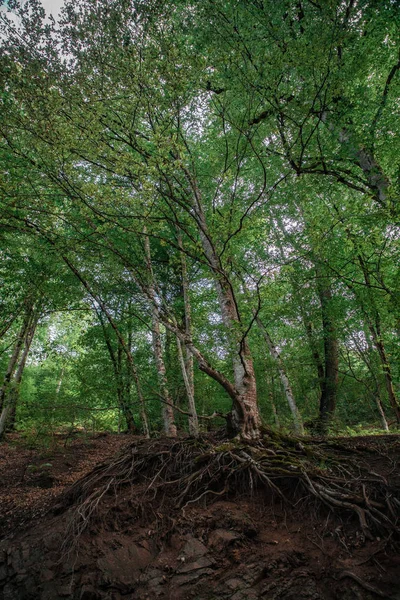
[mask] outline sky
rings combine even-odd
[[[63,5],[63,0],[42,0],[42,4],[46,11],[46,13],[51,13],[56,18],[58,14],[62,5]]]
[[[58,15],[60,10],[64,2],[64,0],[41,0],[41,2],[47,14],[52,14],[56,19]],[[7,2],[8,1],[4,2],[4,0],[0,0],[0,11],[2,10],[6,10]]]

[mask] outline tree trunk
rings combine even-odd
[[[55,393],[57,398],[59,396],[63,380],[65,371],[65,367],[62,367],[59,380],[57,384],[56,393]]]
[[[357,259],[363,275],[368,298],[368,304],[373,316],[371,317],[367,307],[357,291],[351,283],[346,283],[352,291],[359,302],[363,313],[372,336],[373,342],[377,350],[381,363],[388,395],[389,401],[395,415],[397,423],[400,424],[400,405],[394,389],[392,375],[381,332],[381,323],[380,314],[375,301],[371,284],[370,273],[358,241],[356,237],[351,231],[337,206],[334,205],[335,210],[344,226],[348,238],[352,243],[354,248],[357,253]],[[383,193],[382,190],[386,190],[386,184],[379,187],[378,183],[379,179],[375,182],[377,194]],[[381,403],[379,405],[381,417],[382,416],[383,407]],[[385,197],[381,199],[384,201]]]
[[[258,315],[256,318],[256,322],[267,344],[271,355],[276,362],[286,398],[291,412],[296,433],[303,435],[304,431],[302,419],[296,404],[295,400],[283,361],[267,330]]]
[[[319,427],[325,433],[334,415],[336,407],[338,380],[338,343],[336,331],[332,314],[332,293],[330,287],[323,278],[319,269],[316,269],[318,294],[320,299],[323,332],[324,348],[324,377],[321,392],[319,418]]]
[[[215,285],[218,296],[222,319],[227,330],[233,351],[234,388],[236,392],[233,398],[232,415],[231,425],[234,432],[246,439],[257,439],[260,434],[261,420],[258,407],[256,381],[252,357],[241,320],[233,287],[217,253],[209,232],[202,206],[200,192],[196,182],[188,171],[184,169],[185,174],[193,192],[193,208],[195,215],[203,250],[212,271]]]
[[[189,292],[189,280],[187,270],[186,256],[183,250],[182,237],[179,228],[177,230],[178,245],[181,251],[180,254],[183,298],[184,300],[184,319],[185,333],[190,339],[192,336],[192,327],[191,306]],[[191,395],[194,399],[194,363],[192,354],[185,346],[185,368]]]
[[[374,344],[378,352],[383,370],[389,401],[395,415],[397,423],[400,424],[400,405],[394,389],[393,381],[390,364],[386,352],[382,336],[380,315],[373,296],[371,287],[370,274],[367,265],[364,260],[363,256],[359,253],[358,259],[363,275],[367,290],[369,299],[369,303],[373,314],[373,321],[368,315],[364,307],[363,311],[367,318],[368,326],[372,336]]]
[[[150,437],[150,433],[145,404],[140,382],[136,366],[132,361],[132,365],[126,356],[127,362],[128,373],[131,372],[134,382],[137,395],[139,401],[141,422],[142,422],[143,432],[146,438],[149,439]],[[132,330],[130,327],[128,340],[129,348],[130,353],[132,354]]]
[[[369,327],[374,343],[379,355],[384,376],[389,402],[394,413],[398,424],[400,424],[400,407],[394,388],[392,375],[390,366],[381,334],[380,325],[379,320],[374,328],[371,324]]]
[[[353,340],[355,344],[359,354],[361,358],[365,364],[373,379],[375,385],[375,389],[372,393],[375,402],[377,407],[378,412],[380,416],[382,427],[385,431],[389,431],[389,428],[385,413],[384,407],[381,398],[381,391],[380,384],[379,380],[369,359],[366,355],[366,352],[361,348],[357,342],[357,340]],[[365,335],[368,345],[368,350],[371,355],[374,353],[373,347],[371,343],[367,331]]]
[[[19,332],[16,340],[12,354],[9,360],[6,372],[3,380],[3,384],[0,390],[0,410],[2,409],[9,385],[16,367],[20,354],[21,350],[31,318],[31,314],[32,308],[28,308],[25,315]]]
[[[272,375],[272,379],[269,394],[269,398],[272,409],[272,410],[274,417],[275,424],[278,429],[280,428],[280,422],[278,413],[275,402],[274,395],[274,378]]]
[[[130,397],[130,377],[131,373],[129,367],[129,362],[127,358],[128,366],[128,370],[124,377],[123,357],[124,351],[122,346],[118,339],[117,358],[117,378],[118,376],[117,391],[118,398],[126,423],[128,433],[136,433],[137,430],[131,406]],[[128,341],[128,349],[130,345]]]
[[[152,334],[153,350],[158,378],[158,382],[160,394],[164,402],[162,411],[164,431],[168,437],[176,437],[177,431],[174,415],[173,403],[169,393],[165,366],[163,354],[160,326],[159,310],[155,302],[152,305]],[[156,295],[155,293],[154,276],[151,259],[150,243],[147,235],[145,235],[144,242],[147,267],[150,280],[149,289],[151,297],[155,299]]]
[[[323,386],[324,376],[325,378],[324,366],[319,352],[314,339],[313,332],[313,325],[310,321],[303,317],[303,320],[312,356],[317,372],[318,383],[320,392],[319,391],[319,396],[321,397]]]
[[[101,325],[106,345],[113,367],[114,375],[117,388],[117,401],[121,411],[125,419],[128,431],[132,433],[136,432],[136,426],[133,414],[125,397],[124,383],[122,373],[122,351],[126,356],[130,366],[134,371],[135,367],[130,350],[124,341],[118,329],[110,316],[102,305],[101,310],[95,309]],[[102,316],[102,312],[105,314],[117,337],[117,354],[112,345],[111,340]]]
[[[187,367],[184,359],[181,342],[177,336],[176,338],[178,351],[178,355],[187,395],[190,415],[188,420],[189,426],[189,433],[195,437],[199,437],[199,430],[198,419],[193,392],[193,388],[191,385],[187,372]]]
[[[188,400],[189,410],[191,414],[189,418],[189,431],[193,436],[198,437],[199,433],[198,417],[195,403],[194,388],[194,380],[193,357],[192,353],[185,346],[185,358],[184,356],[181,342],[178,336],[176,336],[179,360]],[[181,276],[184,305],[184,321],[185,335],[192,338],[192,330],[191,309],[189,293],[189,283],[186,260],[186,256],[183,250],[182,238],[181,233],[179,228],[177,228],[177,235],[178,245],[180,249]]]
[[[20,385],[26,362],[39,318],[39,314],[32,315],[32,308],[29,312],[29,319],[28,324],[25,330],[24,342],[24,346],[18,366],[14,376],[9,385],[0,417],[0,440],[3,436],[10,418],[12,419],[12,428],[14,427],[16,406],[18,399]]]

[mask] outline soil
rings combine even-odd
[[[63,491],[88,472],[97,464],[114,455],[132,440],[125,435],[115,435],[103,433],[91,435],[75,434],[69,435],[58,435],[42,440],[27,441],[19,434],[8,434],[6,442],[0,444],[0,540],[3,536],[11,535],[25,526],[31,526],[45,514],[54,501]]]
[[[173,440],[147,441],[122,435],[104,435],[72,440],[59,439],[52,448],[40,451],[24,448],[18,438],[11,438],[0,446],[0,509],[1,513],[0,564],[0,598],[7,600],[54,600],[70,598],[76,600],[215,600],[219,599],[242,600],[266,599],[271,600],[373,600],[379,597],[400,600],[400,562],[397,531],[382,535],[372,529],[371,539],[366,538],[357,519],[349,512],[331,510],[297,492],[286,502],[263,489],[240,487],[223,495],[218,491],[178,507],[172,489],[151,487],[154,477],[131,478],[117,485],[108,485],[90,506],[90,517],[80,521],[76,517],[86,488],[101,479],[105,467],[109,473],[138,448],[144,453],[167,454],[173,450]],[[391,489],[399,491],[400,436],[380,436],[376,437],[339,439],[332,441],[331,452],[347,466],[356,462],[376,479],[391,483]]]

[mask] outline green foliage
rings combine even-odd
[[[1,12],[0,37],[2,44],[0,142],[0,371],[6,373],[27,298],[41,298],[41,314],[19,392],[16,429],[54,432],[61,428],[125,430],[129,411],[141,430],[140,388],[153,434],[162,429],[157,370],[151,347],[152,309],[159,310],[169,392],[178,408],[187,413],[187,400],[173,328],[184,329],[185,308],[181,267],[182,253],[187,263],[193,343],[214,368],[233,382],[232,360],[237,354],[238,341],[247,340],[254,360],[260,410],[265,422],[291,431],[292,421],[279,369],[253,319],[256,310],[280,354],[304,422],[317,418],[322,390],[320,369],[330,339],[337,348],[337,407],[331,431],[379,419],[377,399],[390,420],[394,408],[389,379],[396,402],[400,384],[398,331],[400,321],[398,203],[399,154],[394,141],[400,130],[395,114],[399,88],[396,6],[392,1],[320,2],[266,2],[206,1],[142,2],[67,0],[58,25],[45,21],[40,3],[15,3],[16,20]],[[223,387],[196,368],[194,377],[198,415],[229,412],[231,400]],[[220,281],[232,291],[239,318],[230,326],[221,318]],[[149,268],[144,247],[144,232],[149,237],[153,265]],[[177,425],[187,429],[186,414],[176,413]],[[133,356],[140,384],[138,389],[129,355]],[[210,259],[206,244],[212,245],[216,264]]]

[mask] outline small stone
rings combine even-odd
[[[183,554],[187,557],[193,558],[197,558],[205,555],[208,551],[205,545],[197,539],[191,536],[186,543],[183,549]]]
[[[240,539],[241,535],[235,531],[230,531],[222,529],[217,529],[213,531],[209,537],[209,545],[214,548],[221,551],[224,547],[228,546],[235,541]]]
[[[226,584],[227,587],[234,591],[239,589],[243,588],[244,584],[243,580],[236,578],[232,578],[227,581]]]
[[[214,561],[205,557],[201,557],[194,562],[190,562],[181,566],[178,571],[180,573],[187,573],[208,567],[212,565]]]

